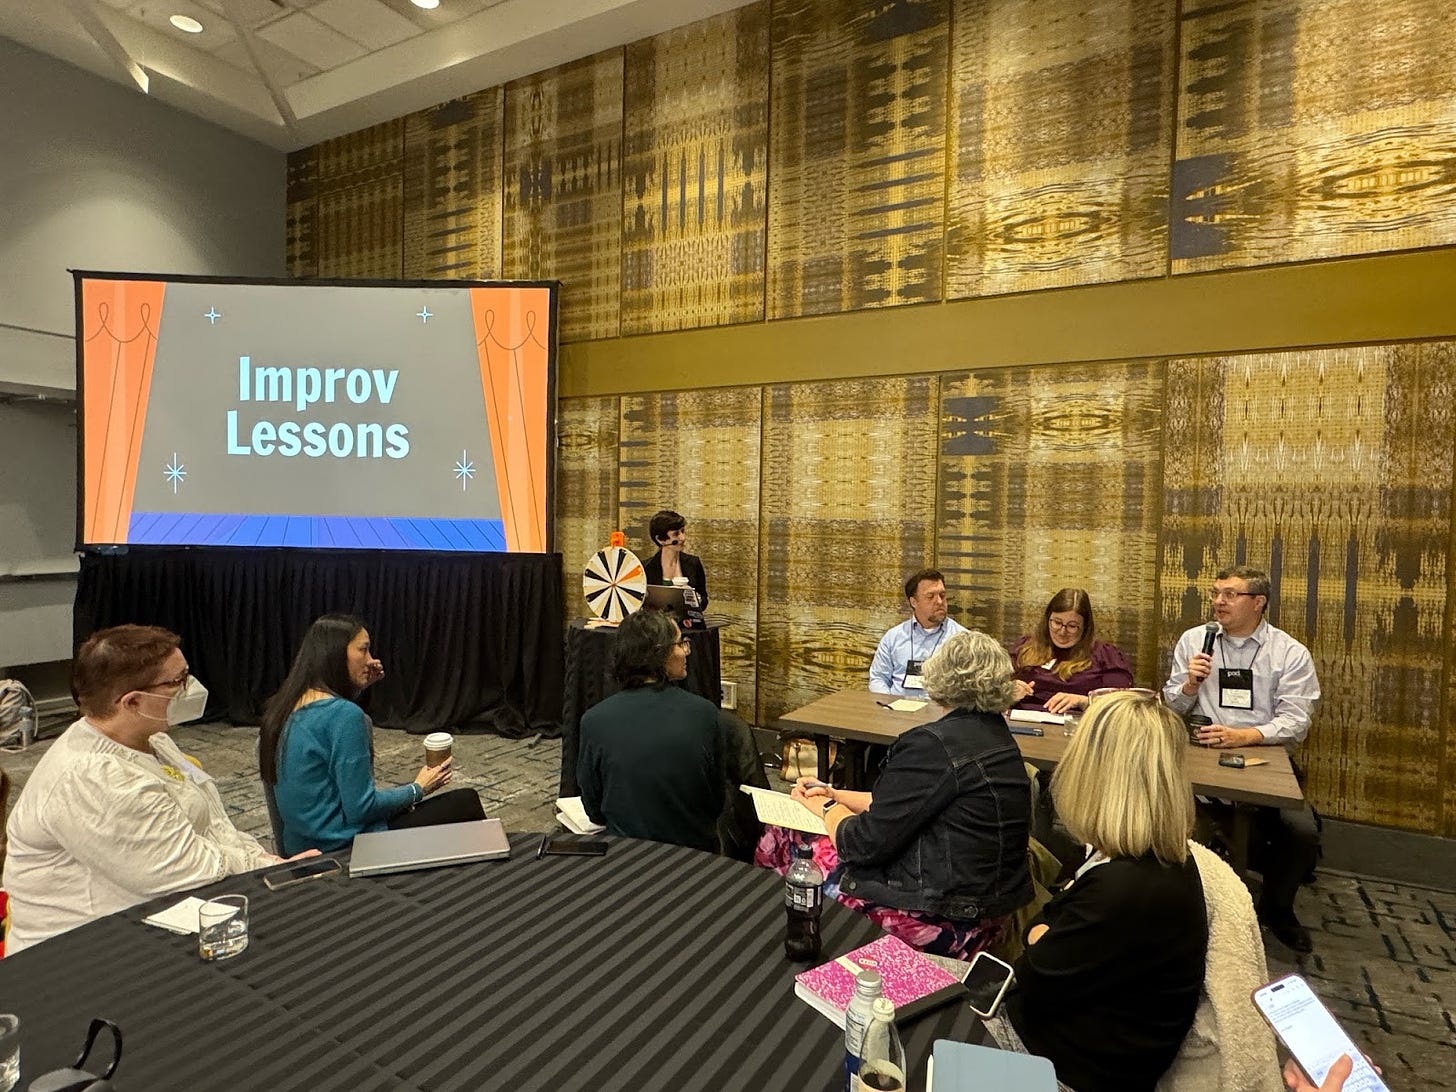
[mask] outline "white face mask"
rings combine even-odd
[[[196,720],[203,716],[209,691],[196,677],[189,675],[176,695],[169,700],[165,717],[159,718],[137,711],[147,719],[164,720],[170,726],[176,726]]]

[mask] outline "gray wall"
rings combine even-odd
[[[63,394],[74,389],[73,288],[68,268],[249,276],[284,275],[285,155],[0,37],[0,285],[0,392],[40,390]],[[68,658],[70,651],[75,494],[75,419],[71,406],[16,398],[0,393],[0,667]]]

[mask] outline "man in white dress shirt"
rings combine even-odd
[[[920,677],[924,664],[945,639],[964,631],[964,627],[948,616],[946,592],[943,575],[935,569],[925,568],[913,573],[905,582],[904,589],[913,617],[889,629],[879,642],[869,673],[869,688],[872,692],[917,698],[927,697]]]
[[[1210,720],[1198,733],[1199,742],[1215,748],[1242,748],[1265,745],[1292,747],[1305,739],[1320,689],[1309,649],[1264,618],[1271,589],[1267,573],[1247,565],[1220,571],[1210,592],[1214,616],[1221,627],[1211,654],[1202,652],[1207,627],[1201,624],[1183,633],[1174,649],[1172,671],[1164,689],[1165,702],[1182,716],[1196,711]],[[1258,909],[1260,920],[1285,944],[1301,954],[1313,950],[1310,935],[1294,914],[1294,898],[1301,880],[1312,870],[1318,857],[1319,836],[1312,808],[1306,803],[1296,808],[1259,808],[1256,832],[1271,844]]]

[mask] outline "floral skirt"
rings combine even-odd
[[[1003,941],[1010,927],[1010,916],[968,920],[947,919],[926,912],[900,909],[871,902],[844,893],[840,886],[846,867],[839,860],[836,848],[829,838],[766,825],[756,849],[753,863],[783,875],[787,872],[795,844],[812,845],[814,861],[826,878],[822,888],[824,895],[864,915],[886,932],[927,953],[969,961],[980,951]]]

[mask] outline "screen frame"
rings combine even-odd
[[[555,553],[558,380],[560,350],[558,330],[561,284],[559,280],[331,278],[239,277],[130,271],[112,271],[69,268],[73,279],[76,386],[76,508],[74,552],[81,554],[117,554],[132,551],[219,550],[240,549],[235,545],[130,543],[89,543],[84,540],[85,514],[85,419],[83,303],[83,280],[143,281],[250,286],[439,289],[484,288],[545,288],[549,292],[546,439],[546,521],[543,554]],[[348,549],[290,546],[264,546],[247,548],[305,555],[344,552],[361,556],[404,553],[424,557],[508,555],[525,551],[480,551],[396,550],[377,548],[354,548]]]

